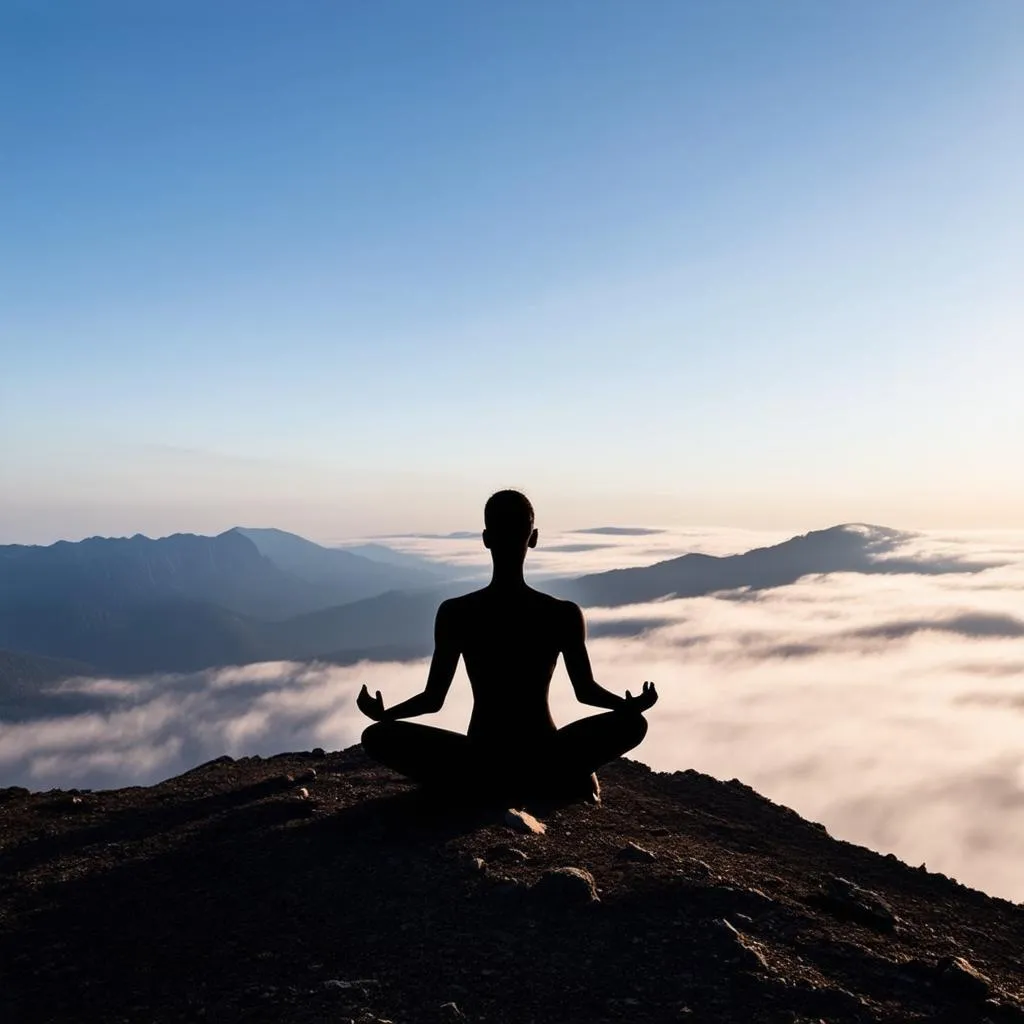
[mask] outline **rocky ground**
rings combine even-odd
[[[0,790],[0,1021],[61,1021],[439,1022],[656,1022],[772,1024],[870,1022],[1024,1023],[1024,909],[844,842],[736,782],[724,783],[694,772],[660,775],[625,759],[602,772],[603,804],[532,808],[546,832],[500,808],[452,810],[434,805],[354,750],[215,761],[157,786],[91,793]]]

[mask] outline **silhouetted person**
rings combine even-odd
[[[655,686],[646,681],[639,695],[616,696],[595,682],[585,644],[585,623],[579,606],[539,592],[526,584],[522,571],[528,549],[537,546],[532,504],[520,492],[505,490],[495,494],[485,503],[483,543],[491,552],[494,574],[488,587],[441,603],[435,621],[435,648],[424,692],[386,709],[379,691],[373,698],[364,685],[357,699],[358,708],[376,722],[364,731],[362,741],[368,756],[418,782],[452,791],[504,797],[598,795],[595,770],[641,743],[648,728],[642,714],[658,700]],[[462,655],[475,699],[467,735],[399,720],[440,711]],[[549,684],[561,653],[576,697],[584,704],[611,710],[556,729],[548,707]]]

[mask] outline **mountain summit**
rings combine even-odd
[[[828,836],[825,830],[734,781],[725,783],[691,771],[662,776],[624,759],[602,771],[604,804],[535,808],[544,832],[499,807],[470,813],[434,806],[355,749],[214,761],[158,786],[101,792],[0,790],[0,1005],[11,1022],[197,1021],[527,1024],[684,1021],[705,1024],[1004,1024],[1024,1021],[1020,951],[1024,936],[1024,909]]]

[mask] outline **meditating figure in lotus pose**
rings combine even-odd
[[[523,567],[527,551],[538,543],[533,507],[523,494],[508,489],[494,494],[485,505],[483,541],[493,560],[491,583],[483,589],[441,603],[436,616],[434,653],[424,691],[388,709],[378,692],[372,697],[364,684],[357,700],[358,708],[375,722],[362,733],[363,748],[371,758],[418,782],[452,792],[507,797],[598,796],[596,769],[640,744],[648,730],[643,714],[658,700],[654,685],[646,681],[640,694],[618,696],[595,682],[586,648],[584,619],[579,606],[537,591],[524,582]],[[475,700],[467,735],[400,720],[440,711],[462,656]],[[560,653],[577,698],[585,704],[609,710],[557,729],[550,715],[548,689]]]

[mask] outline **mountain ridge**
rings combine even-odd
[[[397,1024],[662,1021],[725,1024],[1018,1024],[1024,1019],[1019,950],[1024,937],[1024,908],[842,841],[743,785],[688,771],[663,776],[624,758],[601,771],[604,803],[530,806],[547,827],[542,835],[515,831],[501,806],[459,809],[430,801],[355,748],[211,761],[158,785],[100,792],[0,790],[0,1000],[17,1021],[203,1020],[258,1022],[393,1021]]]
[[[69,602],[42,604],[4,602],[4,549],[0,548],[0,648],[90,663],[103,672],[185,671],[265,660],[306,660],[315,658],[346,661],[376,649],[408,657],[425,656],[431,650],[434,614],[439,601],[475,588],[478,583],[450,581],[392,590],[341,604],[315,607],[296,614],[267,619],[226,607],[210,599],[186,597],[138,602]],[[646,566],[543,581],[542,589],[586,606],[617,606],[672,597],[691,597],[727,591],[740,593],[789,584],[804,576],[834,572],[938,574],[980,571],[988,566],[946,558],[898,557],[899,546],[912,535],[882,527],[843,525],[800,535],[777,544],[726,557],[693,552]],[[278,580],[280,574],[304,587],[317,586],[274,565],[240,532],[225,543],[246,546],[248,564]],[[629,635],[629,622],[602,624],[605,635]],[[298,537],[304,557],[315,545]]]

